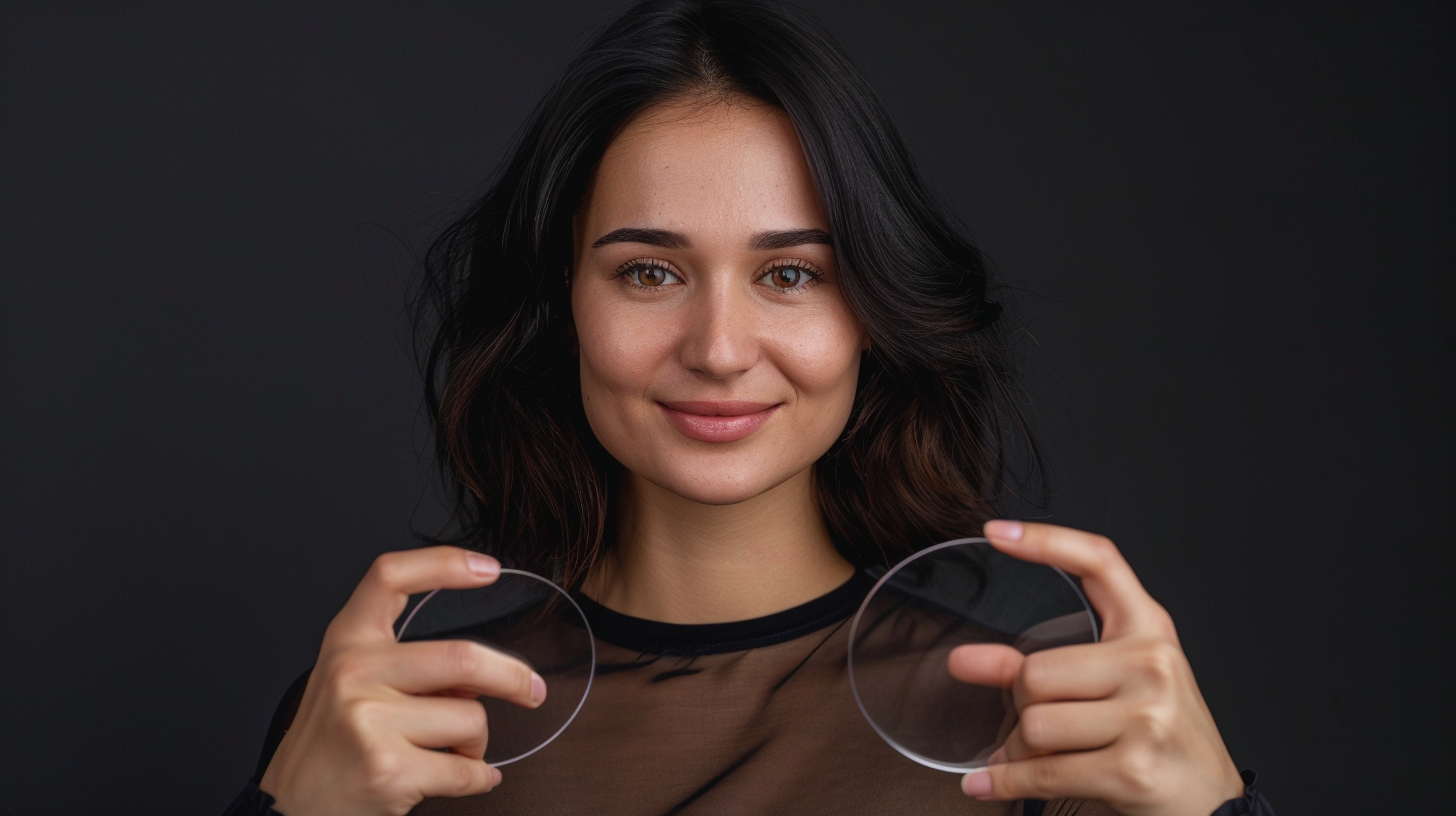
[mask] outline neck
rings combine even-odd
[[[724,506],[700,504],[672,493],[627,472],[618,495],[619,519],[617,545],[590,573],[583,587],[587,595],[607,607],[627,615],[671,623],[712,623],[751,619],[787,609],[834,590],[853,574],[854,568],[834,547],[816,504],[811,469],[806,469],[782,484],[744,502]]]

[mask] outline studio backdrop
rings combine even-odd
[[[491,173],[551,75],[615,2],[454,3],[389,5],[5,3],[0,16],[0,567],[3,603],[3,811],[30,814],[219,814],[252,770],[272,708],[291,680],[312,663],[323,629],[377,553],[415,545],[443,519],[403,311],[415,254]],[[1055,488],[1044,518],[1110,535],[1179,625],[1180,636],[1237,764],[1255,768],[1280,814],[1438,812],[1453,757],[1450,681],[1438,668],[1451,651],[1452,329],[1452,14],[1445,4],[812,2],[882,93],[931,185],[972,231],[1023,310],[1026,383]]]

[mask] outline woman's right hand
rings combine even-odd
[[[482,761],[488,735],[485,709],[474,697],[485,695],[536,708],[545,698],[545,684],[525,663],[465,639],[397,643],[392,625],[405,608],[410,595],[439,588],[464,589],[491,584],[501,574],[496,559],[455,547],[438,546],[380,555],[328,628],[297,713],[258,786],[276,799],[275,810],[287,816],[314,816],[382,814],[402,816],[428,796],[460,796],[486,792],[499,783],[502,774]]]

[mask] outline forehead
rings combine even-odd
[[[594,235],[623,226],[649,226],[703,233],[767,229],[828,227],[795,131],[787,114],[777,107],[740,97],[710,104],[670,103],[651,108],[628,125],[604,153],[585,212],[585,229]]]

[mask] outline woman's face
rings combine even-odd
[[[628,126],[604,153],[588,202],[576,219],[572,308],[579,345],[581,388],[587,419],[604,448],[635,475],[686,499],[720,506],[752,498],[810,467],[841,434],[850,412],[866,333],[843,297],[825,218],[791,122],[781,109],[745,100],[705,107],[671,103],[651,109]]]

